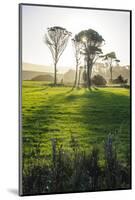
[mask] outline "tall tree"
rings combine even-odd
[[[113,73],[113,69],[114,63],[118,63],[121,61],[117,59],[115,52],[111,52],[109,53],[108,53],[102,56],[103,58],[103,60],[107,61],[108,66],[109,64],[110,76],[110,82],[112,83],[113,76],[112,78]]]
[[[78,39],[77,35],[75,35],[75,36],[72,40],[72,42],[74,50],[75,59],[76,63],[76,67],[75,78],[73,88],[77,87],[78,73],[78,69],[80,64],[81,56],[81,52],[80,54],[82,44],[80,42]]]
[[[102,52],[101,48],[104,43],[104,39],[103,38],[99,33],[92,29],[88,29],[88,30],[81,31],[77,36],[78,36],[78,40],[83,44],[82,53],[84,54],[86,62],[87,62],[87,72],[86,70],[87,76],[87,87],[90,88],[91,88],[91,78],[92,70],[93,66],[102,53]]]
[[[60,57],[65,49],[67,45],[70,35],[71,37],[71,32],[68,31],[64,28],[56,26],[52,27],[51,27],[47,29],[47,33],[45,35],[45,42],[49,48],[51,52],[53,60],[54,66],[54,84],[56,87],[57,83],[57,64],[60,58]]]
[[[84,65],[83,78],[84,86],[86,89],[87,85],[87,64],[86,60],[87,62],[86,57],[84,57]]]
[[[83,68],[84,67],[80,66],[79,70],[78,83],[78,89],[80,87],[81,75]]]

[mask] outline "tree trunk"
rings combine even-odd
[[[112,82],[112,66],[110,66],[110,71],[111,77],[110,81],[111,79],[111,84]]]
[[[54,66],[54,86],[58,85],[57,84],[57,67],[56,69],[57,63],[55,61]]]
[[[83,73],[83,77],[84,85],[85,89],[87,86],[87,75],[86,68]]]
[[[76,64],[76,68],[75,79],[73,87],[73,90],[77,85],[77,80],[78,68],[78,64]]]
[[[88,89],[91,89],[91,69],[90,60],[88,58],[87,65],[87,85]]]
[[[92,62],[91,64],[89,59],[88,58],[87,65],[87,85],[88,89],[91,89],[92,81],[91,81],[92,67]]]
[[[91,77],[92,71],[92,65],[90,65],[89,69],[90,67],[89,73],[90,85],[89,89],[90,87],[91,89],[92,83]]]
[[[89,66],[87,66],[87,87],[90,88],[90,84],[89,71]]]
[[[80,84],[80,79],[81,71],[79,69],[79,73],[78,82],[78,89]]]

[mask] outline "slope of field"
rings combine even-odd
[[[38,148],[39,154],[41,159],[47,157],[48,161],[51,154],[51,143],[52,139],[57,138],[57,142],[63,145],[63,148],[70,151],[70,146],[71,134],[77,139],[79,144],[81,148],[86,150],[91,148],[92,145],[95,144],[102,147],[105,139],[109,133],[115,134],[115,140],[119,154],[122,159],[129,150],[130,142],[130,103],[129,90],[122,88],[102,88],[90,91],[83,89],[71,91],[71,88],[67,87],[50,87],[45,84],[45,82],[27,81],[23,81],[22,98],[22,123],[23,149],[24,163],[29,163],[29,161],[37,150]],[[101,147],[101,158],[103,150]]]
[[[46,76],[44,75],[49,75],[53,76],[52,72],[50,75],[48,72],[44,72],[30,71],[22,71],[22,80],[30,80],[38,76],[42,75]]]

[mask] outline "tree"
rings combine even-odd
[[[91,88],[91,78],[92,70],[93,66],[102,53],[101,47],[104,43],[104,39],[103,38],[99,33],[92,29],[88,29],[88,30],[81,31],[77,36],[78,36],[78,39],[81,43],[83,45],[82,49],[82,53],[84,56],[87,64],[86,68],[87,80],[87,87],[90,88]]]
[[[118,63],[121,61],[117,59],[115,52],[112,52],[108,53],[101,57],[103,57],[103,60],[106,60],[109,66],[110,74],[110,81],[112,84],[112,71],[114,62]]]
[[[54,84],[56,87],[57,83],[57,64],[60,58],[60,57],[65,49],[67,45],[70,35],[71,37],[71,32],[68,31],[64,28],[56,26],[48,28],[47,33],[45,35],[45,42],[49,48],[51,52],[53,60],[54,66]]]
[[[81,52],[80,54],[82,44],[80,42],[77,35],[75,35],[75,36],[72,40],[74,51],[75,58],[76,64],[76,70],[74,83],[73,87],[74,89],[77,85],[78,73],[78,68],[80,64],[81,54]]]
[[[80,66],[79,71],[78,84],[78,89],[80,85],[81,75],[83,68],[84,67]]]

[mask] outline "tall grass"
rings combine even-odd
[[[117,155],[117,150],[114,142],[113,141],[113,137],[110,133],[104,143],[104,164],[100,162],[99,153],[99,149],[95,144],[89,152],[86,152],[81,150],[76,138],[72,134],[71,136],[70,145],[72,149],[72,152],[65,152],[62,145],[57,145],[57,140],[55,139],[52,140],[52,152],[51,156],[52,159],[49,165],[44,163],[42,165],[40,162],[36,162],[36,164],[31,164],[28,171],[23,173],[23,194],[26,195],[31,194],[54,193],[76,192],[91,191],[97,191],[119,189],[128,189],[131,187],[130,182],[131,182],[130,171],[130,160],[126,159],[124,163],[120,160],[118,160]],[[38,159],[39,147],[37,145],[37,161]]]

